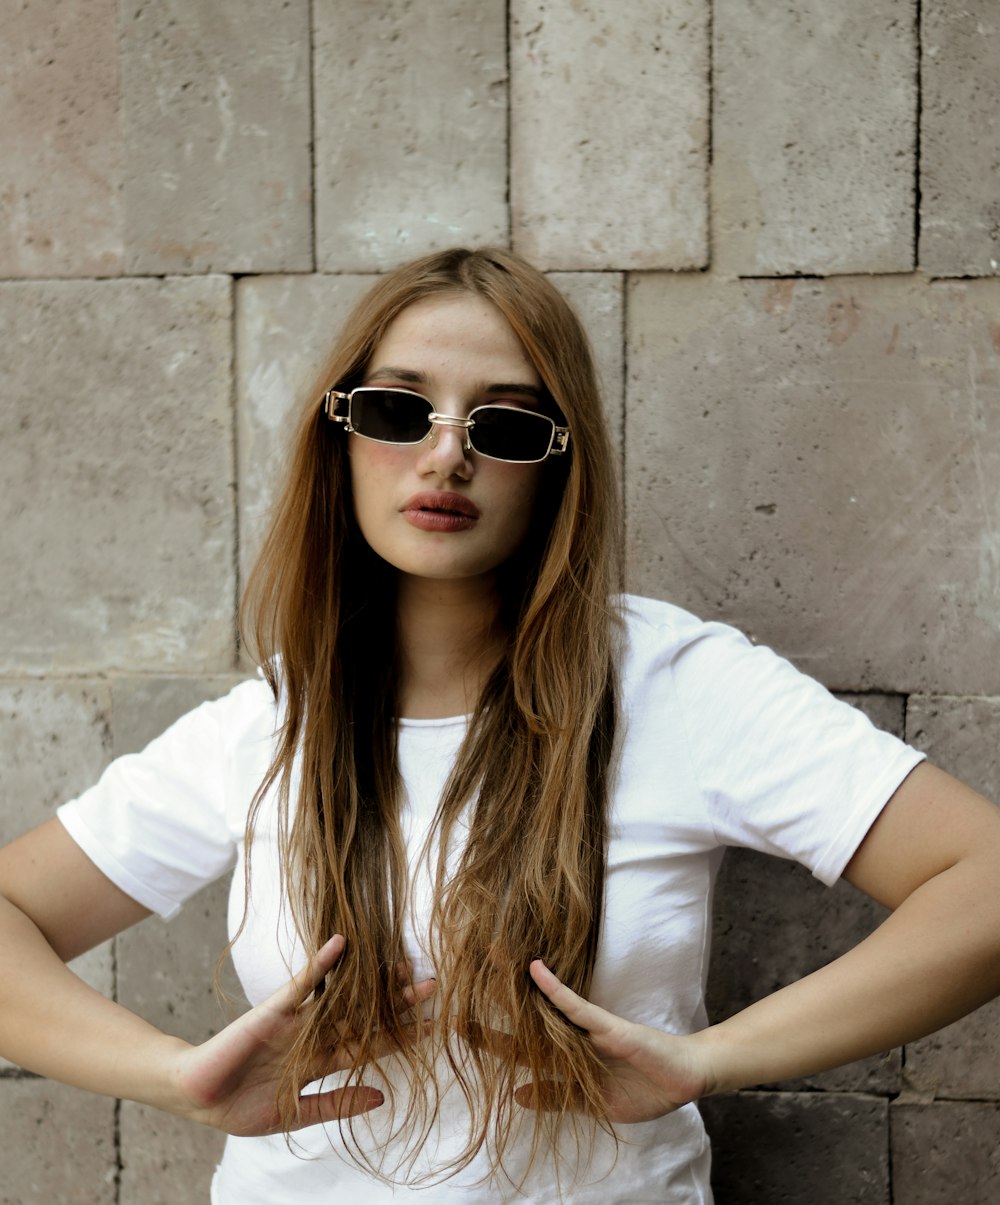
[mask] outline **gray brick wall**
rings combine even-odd
[[[1000,20],[993,0],[788,0],[487,1],[305,0],[125,5],[113,0],[24,0],[7,11],[0,46],[0,373],[0,838],[12,837],[89,783],[114,754],[138,747],[176,715],[240,675],[232,612],[273,493],[288,408],[317,371],[338,320],[375,273],[425,250],[458,242],[506,242],[551,272],[577,303],[592,330],[623,466],[631,586],[735,623],[771,644],[995,799],[1000,791],[1000,73]],[[1000,1194],[1000,1006],[989,1006],[939,1034],[847,1069],[707,1101],[719,1205],[769,1202],[986,1205]],[[180,1205],[204,1198],[219,1137],[136,1106],[92,1099],[0,1064],[0,1197],[26,1205]],[[844,886],[827,892],[797,868],[734,854],[720,879],[709,1005],[718,1017],[833,957],[878,922],[878,909]],[[169,925],[149,924],[79,961],[81,975],[176,1032],[197,1040],[224,1022],[209,986],[224,922],[219,887]]]

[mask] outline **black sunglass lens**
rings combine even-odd
[[[553,424],[547,417],[530,411],[498,406],[486,406],[473,412],[474,425],[470,432],[471,443],[474,449],[485,455],[496,459],[518,462],[532,462],[542,460],[547,454],[552,440]]]
[[[355,391],[352,395],[350,417],[351,425],[356,432],[371,439],[391,443],[419,443],[427,434],[429,429],[428,416],[431,412],[430,402],[418,395],[389,390],[364,389]]]

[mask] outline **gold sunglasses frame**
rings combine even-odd
[[[391,446],[415,447],[431,435],[435,426],[444,425],[464,431],[464,450],[502,463],[521,464],[543,463],[551,456],[564,454],[569,450],[570,432],[569,427],[561,427],[549,415],[539,414],[535,411],[526,411],[546,420],[552,425],[552,434],[546,454],[534,460],[509,460],[484,453],[473,447],[469,433],[475,425],[474,415],[478,410],[502,408],[492,402],[474,408],[467,419],[436,412],[430,400],[415,390],[377,386],[359,386],[347,393],[332,388],[323,393],[322,410],[326,417],[343,425],[346,431],[356,433],[362,438]],[[350,406],[355,394],[366,392],[392,393],[418,398],[431,408],[427,418],[429,426],[426,434],[416,441],[381,440],[356,430],[350,423]],[[346,410],[340,410],[340,404],[346,402]]]

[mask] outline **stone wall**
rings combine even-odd
[[[15,836],[92,781],[113,755],[139,747],[174,716],[240,677],[233,608],[269,504],[289,407],[311,380],[341,316],[374,274],[422,251],[459,242],[509,244],[557,275],[592,329],[623,464],[631,586],[748,629],[993,797],[1000,797],[1000,74],[1000,14],[992,0],[631,0],[284,0],[167,0],[129,5],[115,0],[22,0],[7,7],[0,50],[0,342],[4,385],[0,413],[0,838]],[[809,1081],[770,1085],[708,1102],[720,1205],[768,1202],[985,1205],[1000,1198],[1000,1007],[993,1006],[923,1042]],[[6,1067],[0,1070],[2,1197],[28,1205],[179,1205],[202,1199],[219,1138],[130,1104],[90,1098]],[[712,1008],[717,1017],[836,955],[877,921],[877,909],[844,886],[828,892],[795,867],[731,855],[720,882]],[[218,886],[167,927],[154,921],[81,959],[80,974],[162,1025],[195,1040],[221,1024],[210,983],[224,915]]]

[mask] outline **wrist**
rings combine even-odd
[[[731,1091],[747,1085],[737,1083],[731,1055],[724,1034],[720,1034],[718,1025],[711,1025],[686,1037],[703,1084],[700,1096],[709,1096]]]
[[[191,1044],[175,1036],[158,1033],[155,1042],[138,1071],[141,1078],[133,1090],[127,1093],[128,1098],[175,1115],[197,1120],[198,1106],[185,1089],[184,1074],[184,1057],[192,1048]]]

